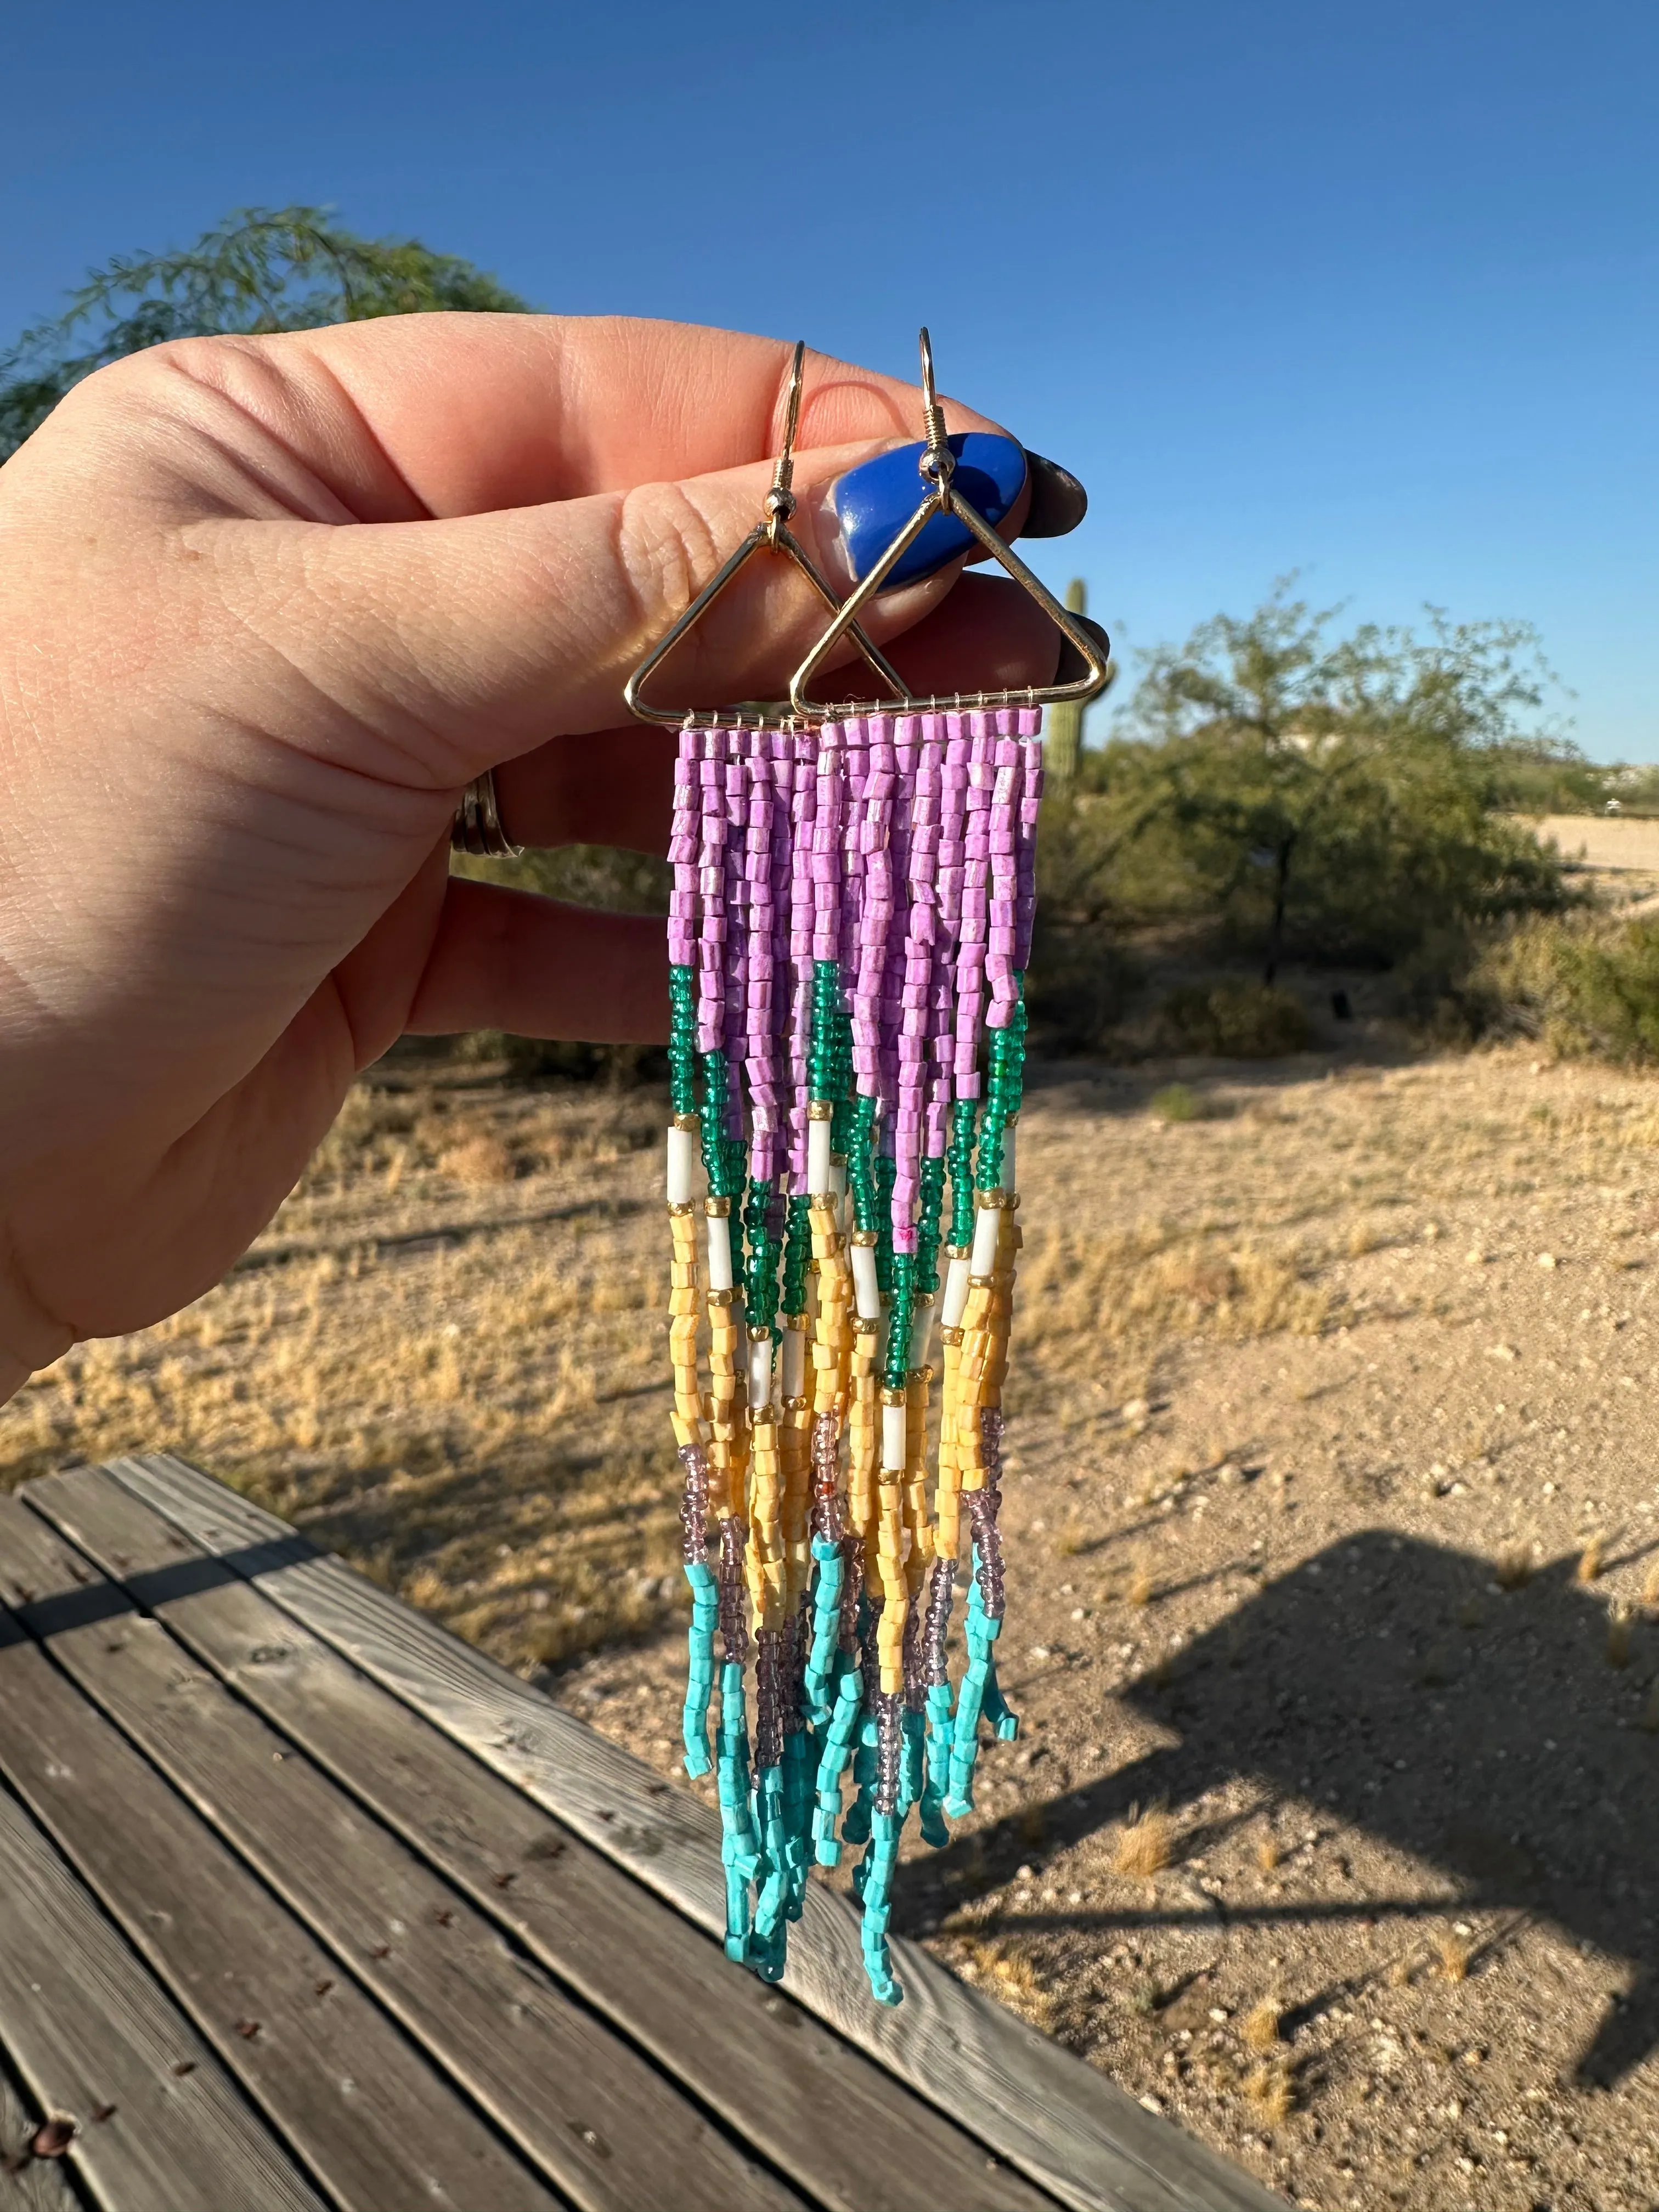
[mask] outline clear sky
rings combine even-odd
[[[886,0],[886,4],[558,0],[289,0],[280,9],[88,0],[9,12],[0,155],[0,338],[52,308],[87,266],[119,250],[181,244],[238,204],[325,202],[361,231],[406,234],[471,258],[545,307],[672,316],[760,330],[913,374],[915,325],[931,323],[944,385],[1080,473],[1093,497],[1085,529],[1041,556],[1051,580],[1079,574],[1124,649],[1178,635],[1215,611],[1247,611],[1288,568],[1358,617],[1409,621],[1423,603],[1535,622],[1566,685],[1578,740],[1596,757],[1659,758],[1659,440],[1656,427],[1659,11],[1651,0]]]

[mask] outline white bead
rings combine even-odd
[[[729,1218],[724,1215],[712,1215],[707,1218],[707,1240],[708,1287],[711,1291],[726,1291],[733,1288]]]
[[[834,1188],[830,1153],[831,1123],[824,1120],[811,1120],[808,1125],[807,1190],[810,1196],[828,1195]]]
[[[933,1303],[931,1298],[917,1297],[913,1311],[908,1364],[912,1370],[919,1369],[927,1364],[932,1333]]]
[[[1002,1209],[994,1206],[977,1208],[969,1272],[975,1276],[985,1277],[994,1272]]]
[[[878,1321],[882,1316],[877,1271],[876,1255],[874,1247],[854,1243],[850,1249],[856,1314],[862,1320]]]
[[[906,1462],[907,1407],[902,1405],[884,1405],[882,1409],[882,1468],[884,1473],[903,1473]]]
[[[698,1155],[697,1136],[694,1132],[671,1127],[667,1133],[666,1188],[667,1202],[672,1205],[687,1204],[693,1200]]]
[[[749,1350],[749,1401],[751,1408],[757,1411],[770,1406],[772,1399],[773,1352],[774,1340],[769,1335],[757,1335],[750,1340]]]
[[[948,1328],[959,1328],[969,1295],[971,1264],[968,1255],[953,1256],[949,1260],[940,1313],[942,1327]]]
[[[805,1333],[797,1328],[786,1328],[781,1338],[781,1395],[787,1401],[804,1395],[805,1372]]]

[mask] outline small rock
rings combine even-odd
[[[1164,2109],[1163,2100],[1155,2094],[1148,2093],[1140,2096],[1139,2101],[1142,2107],[1154,2114],[1161,2115]]]
[[[1537,1255],[1537,1263],[1539,1267],[1547,1270],[1553,1270],[1558,1265],[1556,1256],[1547,1251]]]
[[[1121,1409],[1121,1417],[1126,1423],[1146,1419],[1149,1411],[1149,1403],[1145,1398],[1135,1398],[1125,1403]]]

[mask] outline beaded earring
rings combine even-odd
[[[909,1810],[934,1844],[970,1807],[981,1718],[1005,1739],[1018,1732],[995,1673],[1005,1589],[1000,1534],[1002,1406],[1017,1250],[1014,1127],[1020,1103],[1044,700],[1092,697],[1108,681],[1105,654],[951,485],[953,462],[922,331],[926,494],[910,520],[842,605],[790,542],[834,616],[792,681],[793,715],[684,717],[676,776],[671,918],[670,1338],[685,1565],[694,1601],[683,1733],[690,1773],[718,1768],[730,1954],[774,1980],[782,1972],[787,1922],[801,1915],[809,1856],[831,1866],[855,1844],[866,1966],[878,2000],[899,2002],[887,1944],[890,1879]],[[858,626],[858,614],[933,514],[953,514],[1048,611],[1085,673],[1018,693],[912,700]],[[805,687],[838,641],[849,635],[901,702],[817,707]],[[965,1668],[953,1696],[946,1650],[963,1511],[970,1536]],[[630,706],[641,682],[767,534],[763,524],[635,675]],[[934,1300],[942,1353],[937,1428],[929,1418]],[[719,1739],[708,1747],[716,1628],[720,1642]],[[745,1696],[752,1623],[756,1715],[751,1745]]]

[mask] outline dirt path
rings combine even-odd
[[[1659,1262],[1659,1086],[1505,1054],[1386,1066],[1311,1058],[1262,1070],[1048,1071],[1023,1121],[1025,1251],[1010,1425],[1008,1687],[1026,1723],[1020,1742],[987,1752],[978,1812],[947,1850],[906,1865],[899,1915],[959,1968],[1307,2205],[1636,2212],[1659,2203],[1659,1546],[1650,1370]],[[0,1417],[9,1480],[64,1458],[176,1439],[514,1664],[552,1663],[556,1693],[671,1771],[680,1644],[660,1335],[654,1098],[366,1091],[250,1267],[166,1329],[71,1354]]]

